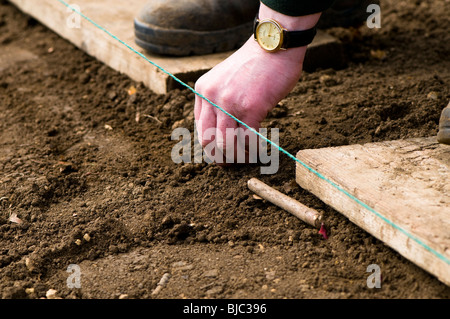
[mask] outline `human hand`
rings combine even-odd
[[[227,59],[202,76],[195,85],[195,90],[249,126],[257,130],[269,111],[294,88],[301,75],[303,62],[307,47],[292,48],[288,50],[271,53],[264,51],[252,37],[243,46]],[[238,156],[244,151],[248,160],[248,144],[251,138],[239,141],[233,137],[232,141],[226,139],[228,129],[242,128],[244,132],[249,133],[247,128],[202,98],[196,95],[195,106],[195,117],[199,141],[204,148],[207,156],[219,163],[235,163]],[[288,17],[291,21],[291,28],[296,31],[294,23],[301,24],[305,30],[315,25],[320,14],[303,17]],[[260,17],[272,17],[282,23],[286,16],[282,16],[262,5],[260,12]]]

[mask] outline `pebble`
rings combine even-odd
[[[207,291],[206,290],[206,294],[209,298],[210,297],[217,294],[221,293],[223,291],[223,287],[221,286],[217,286],[212,288]]]
[[[162,277],[156,288],[152,291],[152,295],[154,295],[158,294],[167,283],[171,277],[169,273],[165,273]]]
[[[382,60],[386,59],[387,55],[386,51],[382,50],[371,50],[370,53],[371,56],[376,59],[381,60]]]
[[[25,291],[28,295],[34,294],[35,290],[35,289],[31,287],[32,288],[26,288]]]
[[[306,291],[310,289],[310,286],[307,284],[303,284],[299,285],[300,290],[302,291]]]
[[[193,269],[195,267],[191,264],[186,263],[188,262],[183,261],[179,261],[172,264],[172,268],[174,268],[178,270],[184,271]]]
[[[115,91],[112,91],[108,92],[107,96],[110,100],[114,100],[117,96],[117,93]]]
[[[172,265],[173,268],[178,268],[182,267],[186,265],[186,262],[184,261],[177,261],[179,262],[174,262]]]
[[[34,264],[30,258],[28,257],[26,258],[25,259],[25,264],[27,269],[31,272],[35,270],[35,268]]]
[[[160,286],[165,286],[169,280],[170,278],[171,277],[169,273],[165,273],[162,277],[159,283],[157,284]]]
[[[190,264],[188,264],[182,267],[179,267],[178,270],[184,271],[193,269],[194,267],[194,265]]]
[[[437,100],[438,98],[438,93],[433,91],[432,91],[428,93],[427,96],[428,99]]]
[[[218,270],[216,269],[211,269],[213,270],[206,271],[203,275],[204,277],[213,278],[218,276]]]
[[[321,75],[319,79],[320,83],[328,87],[333,86],[337,84],[337,81],[330,76],[328,75]]]
[[[46,293],[46,298],[49,299],[55,299],[59,298],[57,296],[57,291],[53,289],[49,289]]]
[[[275,276],[276,272],[274,271],[268,271],[270,272],[266,272],[266,278],[267,280],[271,280],[275,279]]]
[[[128,299],[129,295],[128,297],[128,294],[121,294],[119,297],[119,299]]]
[[[186,123],[185,119],[183,119],[178,121],[177,121],[173,123],[172,127],[172,131],[173,130],[177,128],[183,127],[187,124]]]

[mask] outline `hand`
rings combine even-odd
[[[252,37],[243,46],[227,59],[202,76],[196,83],[195,90],[249,126],[257,130],[269,111],[294,88],[301,75],[306,47],[292,48],[288,50],[271,53],[264,51]],[[226,129],[234,129],[241,128],[246,131],[245,127],[202,98],[196,96],[195,105],[195,117],[199,140],[209,158],[216,161],[216,163],[235,163],[240,151],[245,153],[250,139],[226,141]],[[316,24],[320,14],[304,17],[287,17],[304,26],[304,29],[312,27]],[[260,17],[273,17],[282,24],[285,17],[261,5]],[[299,30],[293,26],[290,30]]]

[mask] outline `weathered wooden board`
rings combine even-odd
[[[324,179],[297,162],[296,181],[302,188],[306,189],[347,217],[354,223],[385,243],[414,263],[435,276],[445,284],[450,285],[450,146],[437,143],[435,137],[403,140],[309,150],[302,150],[297,153],[297,158],[324,177]],[[352,196],[360,200],[366,207],[350,197]],[[336,186],[349,193],[349,196],[340,190]],[[333,187],[325,178],[335,184]]]
[[[9,0],[20,9],[38,20],[52,30],[92,56],[114,69],[127,75],[135,81],[141,82],[155,92],[162,94],[174,88],[179,86],[173,79],[146,61],[128,48],[99,29],[85,19],[81,19],[78,27],[74,12],[56,0]],[[120,0],[78,0],[74,2],[66,1],[69,5],[77,5],[80,11],[95,22],[166,70],[185,82],[193,81],[229,56],[233,52],[227,52],[201,56],[181,57],[168,57],[149,54],[134,43],[134,18],[147,0],[124,1]],[[304,64],[306,71],[318,67],[330,67],[342,65],[343,61],[342,47],[339,41],[331,36],[321,32],[311,45]]]

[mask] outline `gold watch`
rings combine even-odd
[[[282,27],[280,23],[272,19],[266,19],[260,20],[257,16],[254,21],[253,34],[254,32],[254,38],[265,51],[274,52],[281,50],[285,50],[289,48],[305,46],[312,42],[317,32],[316,27],[307,30],[295,31],[289,31]]]

